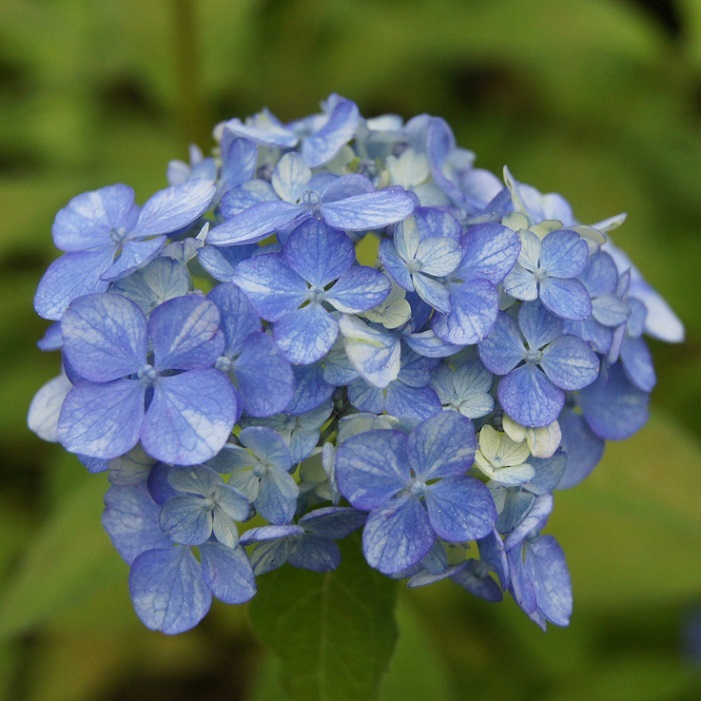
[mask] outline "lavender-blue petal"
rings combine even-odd
[[[283,249],[284,256],[291,268],[314,287],[323,288],[351,269],[355,261],[355,249],[349,237],[344,233],[330,227],[321,220],[309,219],[298,226],[290,235]]]
[[[208,540],[212,533],[212,511],[203,497],[190,494],[181,494],[167,500],[161,509],[160,522],[161,527],[175,542],[185,545],[199,545]]]
[[[641,338],[625,337],[622,341],[620,352],[623,367],[628,378],[637,388],[645,392],[651,392],[656,383],[656,376],[651,353],[645,341]]]
[[[198,250],[197,256],[200,264],[204,270],[216,280],[223,282],[232,282],[234,270],[238,263],[251,257],[255,252],[261,249],[255,244],[247,245],[220,247],[212,245],[206,245]]]
[[[462,242],[464,254],[455,274],[466,278],[478,278],[488,280],[494,284],[500,283],[512,269],[517,261],[521,246],[518,234],[510,229],[495,223],[473,225],[468,228]]]
[[[125,277],[140,268],[144,267],[158,256],[165,246],[167,240],[165,236],[159,236],[146,240],[124,240],[119,257],[101,275],[101,280],[112,281]]]
[[[432,329],[416,333],[408,334],[402,337],[406,344],[410,348],[416,353],[425,357],[434,358],[445,358],[454,355],[460,351],[463,346],[448,343],[436,335]]]
[[[264,239],[277,231],[288,228],[293,222],[300,221],[308,216],[300,206],[282,201],[265,201],[256,204],[244,210],[210,230],[207,236],[208,244],[219,246],[239,245],[255,243]]]
[[[530,349],[535,350],[541,348],[555,339],[562,335],[563,321],[551,313],[539,302],[535,301],[521,305],[518,314],[518,323]]]
[[[212,595],[203,578],[200,565],[188,547],[170,547],[172,548],[149,550],[139,555],[132,565],[129,578],[130,593],[137,615],[148,628],[170,634],[177,634],[190,629],[199,623],[210,608]]]
[[[171,186],[154,194],[144,205],[135,226],[128,234],[129,238],[138,238],[170,233],[189,225],[201,216],[208,208],[212,201],[215,191],[214,183],[208,180],[198,179],[192,179],[180,185]]]
[[[321,362],[305,366],[292,366],[294,378],[294,392],[289,404],[285,408],[285,412],[294,415],[303,414],[318,407],[330,398],[335,390],[335,386],[324,379],[324,371]]]
[[[524,301],[533,301],[537,299],[539,292],[538,281],[534,273],[517,262],[505,278],[503,282],[503,287],[505,292],[516,299]]]
[[[552,341],[542,352],[542,358],[540,365],[546,375],[555,386],[565,390],[579,390],[595,381],[599,373],[599,359],[586,342],[581,339],[571,335],[563,335]]]
[[[525,569],[534,587],[538,608],[547,619],[556,625],[567,626],[572,612],[572,590],[570,577],[563,551],[553,536],[545,535],[528,544],[526,548]]]
[[[324,299],[339,311],[348,314],[358,313],[369,310],[383,302],[390,293],[391,285],[389,278],[382,273],[368,266],[356,265],[340,276],[336,283],[325,293]]]
[[[298,309],[308,298],[308,287],[303,278],[293,271],[281,253],[268,253],[241,262],[235,270],[232,278],[233,282],[245,292],[259,315],[266,320],[274,322],[283,316]]]
[[[161,257],[154,260],[145,267],[128,276],[112,283],[109,291],[123,296],[132,301],[147,315],[160,304],[172,298],[187,294],[190,290],[191,280],[187,267],[183,264],[170,258]]]
[[[444,478],[427,487],[425,491],[426,504],[431,525],[438,536],[450,542],[464,542],[484,537],[493,530],[497,517],[495,504],[487,487],[475,478],[462,475]]]
[[[194,370],[177,375],[158,378],[153,399],[146,413],[141,434],[142,444],[147,453],[158,460],[179,465],[195,465],[210,459],[219,452],[230,436],[237,414],[237,407],[233,388],[226,375],[214,369]]]
[[[334,540],[344,538],[363,526],[367,518],[367,514],[364,510],[348,507],[330,506],[317,509],[304,515],[298,522],[307,532]]]
[[[392,499],[382,504],[371,512],[365,525],[362,538],[363,552],[368,563],[381,572],[389,575],[400,572],[418,563],[430,550],[435,540],[435,534],[429,520],[426,510],[415,496],[409,495]]]
[[[498,388],[498,397],[501,404],[508,415],[518,423],[528,427],[544,427],[556,420],[564,405],[565,399],[564,392],[553,384],[540,369],[528,363],[512,371],[501,379]]]
[[[451,576],[452,580],[474,595],[487,601],[496,602],[503,600],[503,596],[500,586],[486,573],[482,573],[477,560],[468,560],[467,566]]]
[[[383,267],[386,271],[399,286],[408,291],[414,291],[414,286],[411,275],[405,262],[398,253],[394,242],[389,239],[383,239],[380,243],[379,252],[379,256]]]
[[[350,437],[337,448],[335,464],[336,476],[341,494],[357,509],[370,510],[384,503],[410,483],[410,470],[406,457],[406,435],[398,431],[381,429],[366,432]]]
[[[105,508],[102,515],[102,523],[114,546],[125,561],[130,565],[141,552],[154,549],[167,548],[173,543],[169,537],[164,533],[159,524],[160,507],[152,498],[145,483],[135,485],[125,486],[112,485],[104,496]]]
[[[398,381],[388,386],[385,410],[394,417],[416,420],[424,420],[442,411],[442,406],[435,391],[428,386],[416,387]]]
[[[466,474],[473,463],[476,447],[475,431],[471,421],[457,413],[444,411],[435,415],[419,424],[409,435],[406,447],[408,464],[417,477],[423,481]]]
[[[293,311],[277,319],[273,326],[273,334],[275,341],[285,354],[290,362],[296,364],[310,364],[322,358],[332,347],[338,335],[338,323],[321,305],[313,303],[301,309]]]
[[[450,283],[450,301],[451,309],[449,314],[436,313],[433,317],[431,326],[437,336],[450,343],[460,345],[470,345],[478,343],[490,334],[496,322],[498,313],[498,292],[496,286],[487,280],[476,279],[457,283]]]
[[[561,444],[567,456],[565,471],[557,487],[561,489],[571,488],[587,477],[603,457],[605,442],[592,432],[583,416],[570,411],[564,411],[558,419],[562,434]]]
[[[254,179],[230,190],[223,195],[219,207],[219,213],[223,219],[228,220],[257,204],[264,202],[278,202],[279,198],[275,192],[270,182],[266,180]]]
[[[380,228],[395,223],[404,219],[412,213],[414,208],[414,200],[400,187],[390,187],[374,192],[353,196],[330,202],[322,202],[320,209],[324,221],[331,226],[338,229],[350,231],[362,231]]]
[[[523,514],[521,520],[507,537],[504,542],[504,546],[507,552],[518,548],[530,534],[542,530],[553,508],[553,497],[550,493],[539,496],[531,502],[529,509]]]
[[[462,249],[458,242],[451,238],[433,236],[423,239],[420,243],[415,257],[422,262],[420,270],[424,274],[436,277],[445,277],[455,270],[463,257]]]
[[[537,600],[534,586],[527,574],[519,547],[508,552],[508,558],[510,574],[510,581],[509,590],[517,604],[529,615],[535,613],[537,609]]]
[[[585,286],[580,280],[571,278],[564,278],[548,277],[540,282],[540,300],[547,309],[557,316],[564,319],[581,320],[588,318],[592,313],[592,303]]]
[[[27,418],[28,427],[41,438],[46,441],[53,442],[58,442],[58,424],[60,412],[66,396],[73,385],[65,374],[61,374],[42,386],[34,396],[30,405]]]
[[[95,250],[67,253],[51,263],[39,283],[34,299],[34,307],[38,315],[45,319],[60,320],[64,311],[73,300],[84,295],[106,291],[109,283],[101,279],[102,274],[112,263],[115,248],[109,246]]]
[[[58,429],[58,438],[66,450],[91,457],[104,458],[112,458],[125,454],[137,443],[144,413],[145,386],[137,381],[122,379],[111,382],[96,384],[88,382],[83,382],[73,387],[65,398],[59,418]]]
[[[257,163],[258,149],[255,143],[245,138],[234,138],[231,132],[225,130],[220,143],[220,149],[222,164],[219,187],[219,191],[227,191],[248,181],[253,177]]]
[[[283,469],[274,468],[267,470],[260,479],[259,492],[255,502],[256,511],[273,524],[285,524],[291,522],[295,514],[299,492],[298,486],[291,475]]]
[[[646,423],[649,416],[649,395],[635,386],[628,380],[620,362],[608,368],[607,374],[602,373],[596,381],[578,393],[578,403],[586,420],[595,435],[606,440],[621,440],[629,437],[639,430]]]
[[[335,542],[325,537],[312,534],[305,534],[300,538],[296,539],[292,545],[286,561],[292,566],[318,572],[327,572],[337,568],[341,560],[341,553]]]
[[[251,554],[250,558],[254,573],[258,576],[274,570],[285,564],[291,551],[294,546],[294,538],[284,538],[280,540],[271,540],[263,542],[256,546]]]
[[[427,305],[444,314],[449,314],[451,310],[451,292],[445,283],[422,274],[418,273],[412,276],[415,291]]]
[[[261,322],[248,298],[238,286],[232,283],[226,283],[217,286],[208,293],[207,298],[215,304],[220,312],[221,322],[220,326],[224,333],[226,341],[225,351],[229,354],[238,354],[244,351],[246,346],[244,342],[251,333],[261,331],[262,327]]]
[[[262,426],[251,426],[242,430],[238,437],[239,441],[250,450],[263,462],[282,472],[288,472],[292,466],[292,461],[288,447],[280,435],[272,429]],[[251,461],[251,465],[256,464]]]
[[[488,370],[497,375],[505,375],[515,368],[524,358],[526,353],[519,327],[514,319],[504,312],[499,312],[494,327],[487,337],[479,343],[478,349],[480,358]]]
[[[558,230],[550,233],[543,238],[541,247],[540,262],[540,267],[548,272],[549,276],[560,278],[572,278],[583,272],[587,265],[589,256],[589,249],[587,243],[577,232],[569,230]]]
[[[341,148],[353,138],[360,118],[358,107],[351,100],[343,99],[337,103],[323,127],[303,140],[302,147],[302,155],[306,163],[312,168],[320,166],[332,159]]]
[[[227,547],[219,543],[206,543],[200,546],[200,554],[203,580],[216,598],[226,603],[233,604],[241,604],[251,599],[256,593],[255,580],[251,563],[244,549],[239,546],[233,548]]]

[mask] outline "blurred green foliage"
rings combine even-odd
[[[212,124],[268,106],[283,120],[310,113],[333,90],[356,101],[366,116],[392,111],[408,117],[425,111],[445,117],[461,144],[477,152],[479,165],[498,172],[506,162],[518,179],[567,196],[580,219],[589,223],[626,210],[630,218],[614,237],[685,320],[689,339],[681,346],[653,345],[659,377],[650,424],[634,440],[609,446],[604,462],[584,485],[558,496],[550,529],[566,548],[576,594],[572,627],[542,634],[511,602],[492,607],[447,584],[402,594],[399,609],[400,643],[382,687],[383,701],[422,699],[593,699],[683,701],[701,697],[701,670],[683,659],[680,636],[686,613],[701,602],[701,456],[699,426],[701,415],[701,306],[698,302],[701,240],[697,232],[701,211],[701,6],[698,0],[471,0],[150,0],[4,0],[0,9],[0,351],[2,374],[0,389],[0,697],[18,701],[89,701],[183,699],[284,699],[271,673],[275,666],[249,632],[246,608],[218,606],[199,629],[172,639],[145,631],[131,610],[126,583],[128,569],[112,549],[98,519],[104,479],[93,477],[56,446],[43,444],[25,428],[26,410],[34,392],[59,370],[57,359],[34,348],[46,325],[32,313],[33,289],[55,253],[49,237],[53,215],[75,194],[119,181],[133,185],[141,201],[164,185],[167,160],[185,157],[191,140],[208,149]]]

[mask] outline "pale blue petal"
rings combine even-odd
[[[256,594],[256,587],[252,567],[249,559],[242,547],[229,548],[219,543],[206,543],[200,547],[200,552],[203,580],[216,598],[226,603],[233,604],[241,604],[251,599]]]
[[[175,297],[186,295],[190,291],[191,279],[186,266],[181,263],[169,258],[158,258],[150,263],[144,268],[112,284],[109,291],[125,297],[137,304],[144,314],[148,314],[160,304]]]
[[[315,174],[312,182],[314,186],[313,189],[322,193],[322,203],[329,203],[339,201],[347,198],[376,192],[371,181],[365,176],[358,174],[350,174],[339,177],[330,173],[322,173]]]
[[[34,396],[29,407],[27,422],[30,429],[45,441],[58,442],[58,424],[60,412],[66,396],[73,385],[63,373],[43,385]]]
[[[251,206],[210,230],[207,236],[207,243],[216,246],[223,246],[255,243],[266,238],[275,232],[288,227],[294,222],[307,217],[304,209],[297,205],[281,201],[266,201]]]
[[[412,213],[414,208],[414,200],[400,187],[391,187],[378,191],[354,196],[331,202],[322,202],[320,209],[323,219],[332,227],[349,231],[361,231],[380,228],[404,219]]]
[[[248,448],[264,463],[272,466],[279,471],[286,472],[292,467],[292,460],[287,446],[281,436],[270,428],[258,426],[251,426],[242,430],[238,437],[239,441]]]
[[[75,299],[88,294],[105,292],[109,283],[101,279],[101,275],[113,263],[114,247],[106,247],[91,251],[67,253],[51,263],[39,283],[34,299],[34,307],[38,315],[46,319],[59,320],[67,306]]]
[[[407,348],[404,348],[402,365],[398,379],[400,384],[406,384],[408,387],[419,388],[425,387],[429,383],[433,370],[438,366],[440,361],[438,359],[425,357],[419,355]]]
[[[415,496],[391,499],[371,512],[363,530],[363,552],[368,564],[385,574],[395,574],[418,563],[430,550],[435,540],[435,534],[430,524],[427,512]]]
[[[409,435],[406,450],[408,462],[416,477],[425,482],[440,477],[450,477],[465,474],[473,464],[476,446],[476,441],[474,428],[470,420],[454,412],[441,412],[418,425]]]
[[[584,283],[592,297],[611,295],[615,294],[617,288],[619,277],[616,265],[612,257],[603,250],[600,250],[590,257],[587,267],[580,277]]]
[[[177,634],[193,628],[207,613],[211,605],[211,593],[202,576],[200,565],[187,547],[172,547],[167,549],[149,550],[138,556],[132,566],[129,578],[130,593],[137,615],[148,628],[170,634]]]
[[[588,293],[583,283],[576,279],[570,279],[550,277],[540,282],[540,300],[549,311],[564,319],[580,320],[588,318],[592,313],[592,304]]]
[[[556,625],[567,626],[572,612],[572,590],[570,578],[563,551],[553,536],[542,536],[526,546],[525,569],[534,587],[538,608],[547,619]]]
[[[198,465],[197,467],[189,468],[178,468],[170,470],[167,477],[169,483],[177,492],[204,497],[211,497],[214,491],[215,487],[222,484],[222,480],[216,472],[210,468]]]
[[[233,278],[233,274],[236,267],[241,261],[252,257],[253,253],[261,249],[255,244],[238,246],[218,247],[211,245],[206,245],[198,250],[197,257],[200,264],[204,270],[216,280],[223,282],[231,282]]]
[[[461,241],[463,230],[456,218],[448,212],[435,207],[420,207],[415,210],[414,215],[415,220],[421,239],[432,237],[446,237],[460,243]],[[397,226],[398,230],[406,225],[406,222]]]
[[[500,381],[498,389],[498,397],[501,404],[508,415],[518,423],[527,427],[544,427],[556,420],[564,405],[565,397],[564,392],[551,383],[541,370],[530,364],[526,364],[512,371]]]
[[[112,265],[107,268],[101,275],[101,279],[109,281],[115,280],[126,276],[138,269],[145,266],[151,261],[157,257],[164,247],[167,240],[165,236],[158,236],[148,240],[124,241],[120,253]]]
[[[280,567],[285,564],[294,544],[292,538],[286,538],[279,540],[265,541],[256,546],[251,555],[251,561],[255,575],[258,576],[264,574]]]
[[[488,489],[477,479],[465,476],[457,476],[440,480],[426,489],[425,496],[431,526],[439,537],[451,542],[464,542],[483,537],[490,533],[494,527],[497,516],[495,505]]]
[[[141,435],[142,444],[147,453],[157,459],[171,464],[186,465],[198,464],[215,456],[224,445],[230,436],[237,414],[237,409],[233,387],[225,375],[213,369],[187,371],[181,374],[158,379],[153,398],[145,417]]]
[[[279,199],[271,185],[268,181],[259,179],[254,179],[230,190],[224,194],[219,206],[219,212],[224,219],[228,220],[248,209],[263,202],[278,202]]]
[[[281,253],[268,253],[241,262],[233,273],[233,282],[245,292],[260,316],[269,321],[276,321],[283,316],[298,309],[308,298],[308,288],[306,282],[290,268]]]
[[[540,365],[547,376],[555,386],[565,390],[580,390],[595,381],[599,373],[599,358],[584,341],[572,335],[564,335],[554,340],[543,350],[542,358]]]
[[[377,270],[366,266],[356,265],[343,274],[324,296],[324,299],[339,311],[346,314],[358,313],[369,310],[383,302],[388,296],[391,290],[391,284],[389,278]]]
[[[327,121],[322,128],[304,139],[302,146],[302,155],[306,163],[311,167],[318,167],[332,159],[341,148],[353,138],[360,118],[358,107],[351,100],[343,99],[336,104]]]
[[[549,276],[560,278],[572,278],[583,272],[588,263],[589,251],[587,243],[578,233],[568,230],[558,230],[550,233],[542,239],[540,258],[540,267],[548,272]]]
[[[262,325],[249,299],[238,286],[232,283],[218,285],[208,293],[207,298],[215,304],[221,313],[221,326],[226,339],[226,346],[225,350],[227,354],[238,354],[245,350],[245,340],[251,333],[261,331]]]
[[[516,263],[515,265],[505,278],[503,282],[504,291],[508,294],[516,299],[524,301],[532,301],[538,299],[538,283],[537,279],[533,273],[525,268],[520,263]]]
[[[65,398],[59,418],[58,431],[58,439],[68,451],[98,458],[113,458],[128,452],[137,443],[144,413],[145,386],[137,381],[123,379],[112,382],[96,384],[85,382],[73,387]]]
[[[329,227],[321,220],[311,219],[304,222],[293,231],[284,246],[283,253],[291,268],[314,287],[323,288],[351,269],[355,261],[355,249],[347,234]]]
[[[154,366],[160,370],[172,369],[189,370],[212,366],[224,349],[224,335],[219,331],[220,315],[215,304],[195,295],[175,298],[163,303],[152,312],[148,326],[155,359]]]
[[[225,128],[238,136],[242,136],[257,143],[284,148],[292,148],[298,144],[298,138],[292,130],[284,125],[266,109],[260,113],[252,120],[246,120],[253,123],[244,124],[237,118],[225,122]]]
[[[510,572],[510,581],[509,590],[517,604],[529,615],[535,613],[537,608],[537,601],[534,586],[527,575],[519,548],[507,552]]]
[[[380,429],[367,432],[348,438],[337,448],[335,464],[339,490],[355,508],[370,510],[385,502],[411,482],[410,471],[406,458],[405,448],[407,439],[405,434],[397,431]]]
[[[455,240],[445,237],[429,237],[421,241],[415,256],[421,263],[420,273],[437,277],[443,277],[452,273],[461,261],[463,254],[461,247]]]
[[[379,253],[380,260],[384,268],[400,287],[408,291],[413,291],[414,288],[411,274],[409,272],[405,262],[398,253],[394,243],[389,239],[383,239],[380,244]]]
[[[479,278],[488,280],[494,284],[500,283],[514,267],[521,249],[520,237],[512,230],[495,223],[473,225],[468,228],[462,243],[464,255],[456,274],[465,278]]]
[[[311,304],[306,307],[292,312],[278,319],[273,326],[273,334],[275,341],[285,354],[289,361],[295,364],[310,364],[320,359],[330,350],[338,335],[338,324],[332,316],[318,304]]]
[[[299,487],[290,474],[284,470],[277,468],[267,470],[260,480],[259,492],[255,502],[255,507],[259,514],[274,524],[285,524],[291,522],[295,514],[299,492]]]
[[[271,185],[280,199],[290,203],[297,204],[305,191],[312,176],[312,172],[298,153],[291,152],[282,156],[274,170],[271,181]]]
[[[447,314],[451,311],[451,303],[452,295],[448,288],[444,283],[426,276],[420,273],[415,273],[412,278],[416,292],[424,302],[438,311]]]
[[[656,376],[651,354],[647,345],[642,338],[633,338],[627,337],[623,339],[620,350],[621,358],[625,372],[629,380],[639,389],[645,392],[650,392],[654,387],[656,383]]]
[[[161,509],[160,522],[161,527],[175,542],[185,545],[199,545],[208,540],[212,532],[212,511],[208,506],[207,501],[200,496],[190,495],[178,495],[167,500]]]
[[[146,202],[141,210],[136,226],[128,233],[129,238],[137,238],[170,233],[189,225],[202,215],[208,208],[214,196],[215,186],[211,181],[200,179],[194,179],[182,184],[169,187],[156,193]]]
[[[117,228],[130,229],[139,213],[134,201],[134,191],[126,185],[117,184],[94,191],[83,193],[73,198],[68,205],[59,211],[53,223],[52,232],[55,245],[60,249],[66,251],[79,251],[111,245],[110,231]]]
[[[222,161],[219,188],[220,192],[236,187],[250,180],[254,175],[257,163],[258,149],[256,144],[246,138],[232,138],[233,134],[225,130],[220,143],[220,150]]]
[[[592,316],[598,323],[610,327],[615,327],[626,322],[631,313],[630,307],[618,296],[611,294],[609,295],[603,295],[592,299]]]
[[[114,546],[125,561],[130,565],[141,552],[154,549],[167,548],[171,545],[171,540],[161,529],[159,523],[160,508],[150,495],[145,483],[126,486],[111,486],[104,497],[105,507],[102,516],[102,523]]]
[[[416,353],[425,357],[434,358],[445,358],[454,355],[460,351],[463,346],[448,343],[439,338],[432,329],[421,332],[403,335],[403,339],[407,345]]]
[[[513,318],[504,312],[500,312],[493,329],[486,339],[480,342],[478,347],[480,358],[489,371],[498,375],[505,375],[518,365],[524,358],[526,353],[520,331],[516,322]]]
[[[450,285],[450,299],[451,309],[449,314],[434,313],[431,325],[437,336],[450,343],[460,345],[470,345],[478,343],[488,336],[494,327],[498,313],[498,294],[497,289],[490,281],[477,279]]]

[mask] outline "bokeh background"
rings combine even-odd
[[[186,157],[189,142],[210,149],[212,125],[229,117],[250,115],[266,105],[284,121],[317,111],[319,101],[334,91],[356,101],[366,117],[392,111],[408,118],[423,111],[445,117],[462,145],[476,152],[478,165],[499,172],[506,162],[518,179],[567,196],[580,220],[591,223],[626,210],[630,217],[614,237],[685,320],[688,340],[680,346],[652,345],[659,376],[649,425],[630,441],[612,445],[589,480],[573,491],[558,493],[549,529],[565,547],[573,581],[576,607],[570,628],[543,633],[510,602],[491,606],[448,584],[401,595],[398,613],[402,639],[382,689],[382,701],[422,699],[688,701],[701,698],[701,301],[701,1],[692,0],[3,0],[0,6],[0,480],[0,697],[14,701],[283,700],[274,678],[275,664],[250,633],[246,608],[217,606],[197,630],[172,639],[145,630],[131,610],[126,583],[128,569],[111,547],[99,521],[106,481],[91,475],[57,446],[44,444],[25,428],[26,409],[34,392],[58,371],[57,357],[40,353],[34,345],[47,326],[31,309],[35,286],[56,252],[49,237],[53,215],[75,194],[118,182],[132,184],[141,202],[164,185],[167,160]]]

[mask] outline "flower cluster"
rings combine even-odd
[[[323,573],[341,562],[337,540],[362,529],[362,549],[369,566],[415,587],[448,578],[477,596],[497,602],[506,590],[537,624],[567,625],[573,600],[563,551],[553,536],[540,534],[552,510],[554,489],[572,487],[586,477],[601,458],[605,441],[626,438],[644,425],[655,374],[643,334],[674,343],[684,336],[680,321],[607,235],[624,221],[623,215],[589,226],[577,222],[564,198],[518,183],[505,168],[503,180],[473,165],[474,154],[459,147],[444,120],[424,114],[405,122],[392,114],[365,120],[353,102],[332,94],[317,114],[285,125],[268,112],[219,124],[211,157],[193,147],[189,163],[174,161],[168,167],[169,185],[138,207],[131,187],[116,185],[76,196],[56,215],[53,240],[64,253],[46,271],[34,299],[37,314],[53,322],[39,346],[62,353],[62,373],[38,391],[29,411],[29,425],[41,438],[60,442],[93,472],[110,471],[103,522],[117,550],[131,566],[129,585],[136,612],[149,628],[177,634],[199,623],[215,597],[229,603],[244,603],[256,593],[256,578],[285,563]]]

